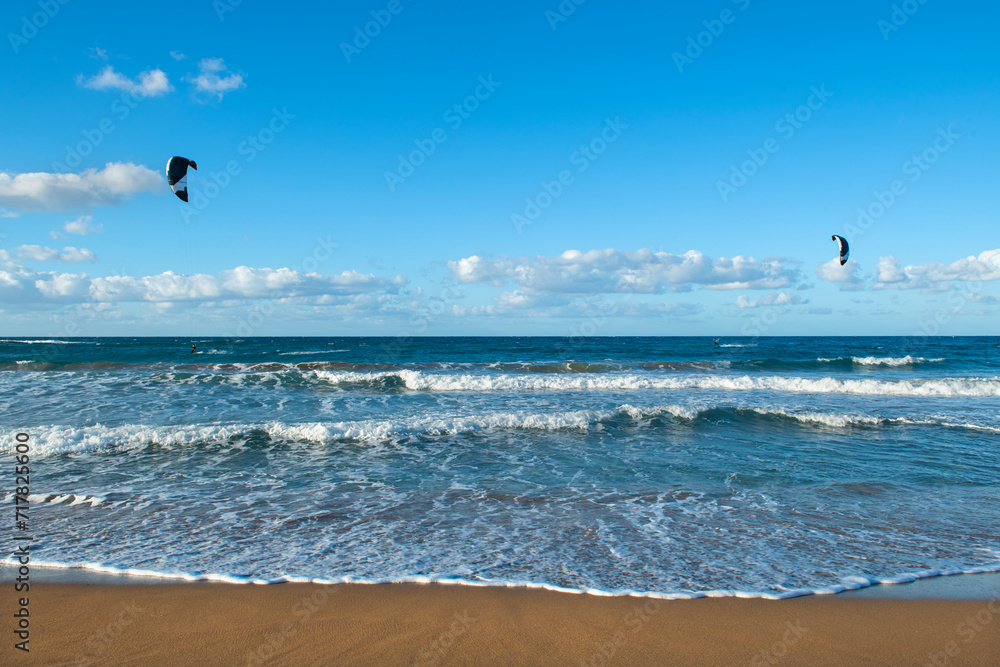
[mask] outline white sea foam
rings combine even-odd
[[[695,389],[718,389],[734,391],[758,391],[763,390],[784,392],[945,397],[959,396],[978,397],[1000,397],[1000,378],[954,378],[895,380],[816,378],[785,376],[713,375],[667,376],[656,374],[590,374],[562,375],[462,374],[439,374],[408,370],[367,373],[317,370],[313,372],[317,378],[333,384],[353,384],[383,381],[394,376],[399,378],[409,390],[438,392],[463,391],[511,391],[544,390],[570,391],[659,389],[668,390]]]
[[[878,577],[847,575],[840,578],[841,583],[833,585],[785,589],[776,585],[777,592],[724,589],[693,591],[656,591],[629,589],[608,590],[593,588],[573,588],[541,582],[514,580],[472,580],[455,577],[435,577],[420,575],[372,578],[346,576],[316,577],[285,575],[266,579],[223,573],[168,572],[136,568],[119,567],[91,562],[69,562],[33,559],[32,567],[53,570],[76,570],[89,573],[193,582],[216,582],[249,585],[263,585],[293,583],[308,583],[324,585],[351,584],[380,585],[398,583],[537,589],[566,593],[608,597],[636,597],[658,599],[734,598],[780,600],[812,595],[832,595],[877,585],[897,585],[944,576],[971,575],[1000,572],[1000,564],[970,567],[933,568]],[[0,565],[11,567],[19,565],[16,559],[8,556]]]
[[[49,339],[30,340],[14,339],[0,339],[0,343],[38,344],[86,344],[86,341],[72,341]]]
[[[879,418],[866,415],[811,412],[793,412],[781,409],[752,409],[752,411],[762,415],[771,416],[778,416],[809,424],[819,424],[839,428],[857,425],[877,425],[886,421]]]
[[[943,358],[933,358],[929,359],[922,357],[914,357],[910,355],[902,357],[877,357],[871,356],[863,357],[853,356],[849,359],[855,364],[869,366],[885,366],[890,367],[921,364],[926,363],[939,363],[947,360]],[[824,362],[846,361],[848,359],[844,357],[836,358],[818,358],[817,361]]]
[[[692,422],[716,410],[730,411],[737,417],[747,414],[788,419],[801,423],[840,428],[856,426],[903,425],[922,425],[1000,433],[1000,427],[950,421],[944,417],[917,420],[903,417],[883,417],[851,413],[841,413],[735,406],[665,404],[645,407],[624,404],[610,409],[540,413],[523,411],[501,412],[470,416],[434,415],[423,417],[353,421],[289,423],[281,422],[188,425],[179,427],[140,425],[71,427],[57,425],[33,429],[33,452],[38,456],[95,451],[130,451],[153,443],[164,446],[187,446],[202,442],[224,442],[263,433],[274,441],[328,444],[341,441],[384,442],[415,435],[430,436],[456,435],[495,430],[587,430],[600,423],[623,417],[638,421],[667,417]],[[15,445],[13,432],[0,434],[0,451],[12,451]]]
[[[557,430],[566,429],[585,429],[602,420],[626,414],[636,419],[664,415],[695,419],[699,412],[681,406],[665,405],[647,411],[627,404],[611,410],[584,410],[555,413],[508,412],[474,416],[432,416],[419,418],[334,422],[318,422],[287,424],[282,422],[205,425],[190,425],[179,427],[132,425],[109,427],[98,425],[85,427],[53,426],[33,430],[33,452],[38,456],[98,450],[126,451],[152,443],[169,446],[182,446],[202,442],[218,442],[262,432],[277,441],[328,443],[345,440],[382,441],[408,435],[444,435],[469,433],[490,429]],[[14,433],[0,434],[0,450],[12,450],[14,446]]]

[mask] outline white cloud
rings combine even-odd
[[[994,295],[986,295],[970,292],[966,296],[967,299],[975,303],[986,304],[1000,304],[1000,296]]]
[[[83,235],[94,234],[103,232],[103,227],[101,224],[94,228],[90,223],[92,215],[84,215],[75,220],[66,222],[63,229],[66,233],[71,234]]]
[[[0,171],[0,203],[19,211],[62,211],[74,208],[101,205],[116,205],[125,197],[144,191],[158,192],[164,188],[162,175],[142,165],[118,162],[106,164],[103,170],[89,169],[79,174],[38,172],[15,174]]]
[[[124,276],[114,276],[91,280],[90,295],[95,301],[139,301],[168,302],[211,299],[220,297],[222,293],[217,278],[203,274],[187,276],[168,271],[162,274],[140,278],[135,278]]]
[[[623,293],[660,293],[667,290],[686,291],[697,285],[712,289],[774,289],[794,285],[802,278],[798,269],[786,266],[784,258],[771,258],[760,261],[744,256],[713,259],[695,250],[680,255],[643,249],[636,252],[606,249],[583,252],[572,249],[554,257],[516,258],[503,257],[492,259],[473,256],[448,263],[453,277],[463,283],[483,283],[502,285],[512,281],[525,291],[577,294]]]
[[[9,211],[0,211],[0,218],[18,218],[19,214],[15,212]]]
[[[21,260],[27,259],[39,261],[57,261],[66,262],[97,261],[96,255],[88,249],[80,249],[73,247],[66,247],[61,251],[51,248],[35,245],[23,245],[16,248],[10,258]]]
[[[842,266],[838,258],[834,258],[816,268],[816,274],[820,279],[829,282],[841,284],[842,289],[858,289],[862,284],[862,278],[860,274],[860,264],[855,260],[852,259]]]
[[[906,276],[899,265],[899,261],[894,257],[882,257],[878,260],[876,282],[879,283],[894,283],[906,280]]]
[[[159,69],[140,72],[137,82],[132,80],[122,74],[115,71],[113,66],[108,65],[98,74],[86,80],[81,74],[77,78],[77,83],[83,87],[98,90],[117,89],[138,96],[153,97],[163,95],[174,90],[164,72]]]
[[[977,256],[969,256],[947,265],[936,262],[901,267],[899,260],[892,256],[880,258],[875,285],[875,289],[919,289],[933,291],[939,291],[947,288],[947,283],[955,281],[978,282],[1000,280],[1000,249],[986,250]]]
[[[766,306],[788,306],[806,304],[810,301],[798,295],[791,295],[785,292],[774,292],[768,294],[761,298],[756,300],[751,300],[745,295],[741,295],[737,298],[735,303],[740,309],[755,308]]]
[[[84,274],[69,274],[53,272],[34,272],[17,265],[7,265],[0,273],[0,287],[6,288],[8,297],[16,290],[21,302],[37,302],[49,299],[74,297],[78,300],[92,302],[150,302],[158,304],[265,298],[279,300],[300,298],[317,302],[374,293],[393,294],[398,292],[398,278],[389,280],[353,271],[345,271],[339,274],[302,273],[291,269],[252,268],[243,266],[214,275],[203,274],[185,275],[169,271],[157,275],[137,277],[123,275],[89,278]],[[42,260],[78,261],[95,259],[90,251],[65,248],[62,252],[37,246],[21,246],[13,256]],[[0,251],[0,260],[10,259],[5,251]]]
[[[86,274],[50,274],[49,278],[34,280],[34,285],[41,295],[50,299],[58,299],[72,297],[82,298],[87,295],[88,282]]]
[[[185,80],[195,85],[196,93],[203,93],[220,101],[225,94],[244,87],[243,74],[230,72],[221,58],[206,58],[199,62],[200,72],[198,76],[188,77]]]
[[[223,284],[226,289],[233,294],[248,296],[263,296],[277,290],[288,292],[294,291],[305,282],[306,278],[303,274],[286,268],[276,270],[268,269],[257,269],[241,266],[223,273]]]
[[[170,50],[170,55],[173,59],[178,61],[183,60],[187,57],[185,54],[176,51]]]
[[[624,297],[603,295],[581,297],[555,293],[533,293],[516,290],[501,293],[492,298],[492,303],[484,306],[453,304],[450,313],[457,317],[526,318],[564,319],[576,322],[572,326],[578,329],[585,323],[587,328],[601,329],[612,319],[628,318],[635,319],[661,318],[668,315],[674,318],[691,316],[703,312],[704,307],[700,304],[669,302],[660,300],[644,301],[632,299],[630,294]],[[419,304],[414,304],[414,308],[419,308]]]
[[[108,56],[107,51],[99,47],[94,47],[90,50],[94,51],[91,57],[102,60],[106,61],[109,59]]]

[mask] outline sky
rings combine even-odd
[[[1000,139],[1000,9],[996,3],[928,0],[816,3],[746,0],[688,2],[384,0],[278,4],[251,0],[178,0],[168,3],[101,2],[101,12],[81,0],[7,0],[0,13],[0,336],[480,335],[996,335],[1000,318],[1000,193],[996,178]],[[174,154],[194,160],[187,204],[171,194],[163,168]],[[832,234],[850,241],[850,260],[841,267]]]

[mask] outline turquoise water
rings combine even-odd
[[[1000,570],[1000,338],[759,338],[693,338],[494,338],[8,339],[0,344],[0,448],[10,455],[15,431],[30,433],[32,450],[31,510],[36,563],[145,570],[167,575],[374,580],[457,580],[480,583],[518,583],[615,592],[784,595],[943,572]]]

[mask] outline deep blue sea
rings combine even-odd
[[[28,432],[31,446],[30,514],[34,564],[234,580],[429,581],[532,585],[623,594],[791,596],[957,572],[1000,571],[1000,338],[728,338],[615,338],[141,338],[5,339],[0,342],[0,448],[6,461],[5,505],[12,508],[14,433]]]

